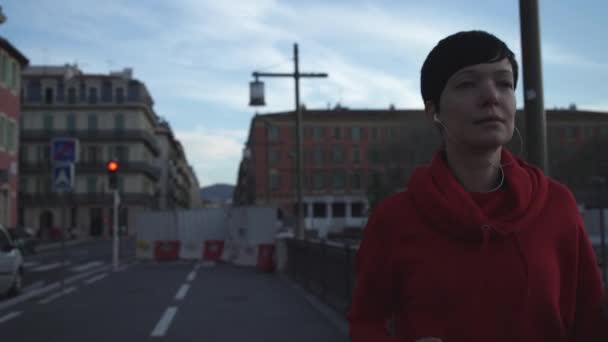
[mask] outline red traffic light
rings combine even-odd
[[[114,161],[111,161],[107,163],[107,167],[108,171],[112,172],[116,172],[118,170],[119,166],[118,162]]]

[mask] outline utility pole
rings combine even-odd
[[[299,87],[300,78],[324,78],[328,77],[328,73],[301,73],[299,70],[299,56],[298,45],[296,42],[293,47],[294,61],[294,73],[264,73],[254,71],[252,74],[255,80],[251,85],[251,97],[250,105],[255,106],[264,105],[263,92],[263,83],[259,81],[259,77],[289,77],[294,79],[295,85],[295,106],[296,144],[296,200],[297,204],[296,217],[296,236],[301,239],[305,237],[303,226],[303,202],[302,198],[303,178],[303,155],[302,151],[303,147],[302,120],[302,109],[300,105],[300,85]]]
[[[526,124],[527,156],[528,161],[534,164],[548,174],[547,140],[546,125],[546,114],[544,110],[540,37],[538,6],[538,0],[519,0],[522,53],[523,85],[525,108],[524,106]]]

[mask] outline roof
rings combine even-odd
[[[14,46],[6,39],[5,38],[0,36],[0,47],[6,51],[14,58],[23,66],[29,65],[29,60]]]
[[[303,110],[302,115],[305,121],[312,120],[316,122],[342,120],[346,118],[352,121],[360,120],[387,121],[392,121],[399,118],[408,119],[417,118],[424,119],[424,109],[418,109],[405,110],[395,109],[362,109],[352,110],[343,108],[338,109],[320,110],[316,109],[310,110]],[[553,120],[557,121],[580,120],[589,120],[593,121],[602,120],[608,120],[608,112],[604,112],[572,109],[545,109],[546,115]],[[290,122],[294,120],[294,111],[262,114],[257,114],[253,117],[253,121],[259,120],[273,122]],[[517,116],[523,116],[523,109],[517,109]]]

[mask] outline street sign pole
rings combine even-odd
[[[113,192],[113,230],[114,234],[113,241],[113,259],[114,271],[118,271],[119,265],[119,254],[118,256],[119,248],[119,230],[118,223],[119,225],[118,214],[119,204],[120,200],[119,196],[118,189],[114,189]]]

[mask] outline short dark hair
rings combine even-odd
[[[421,71],[421,89],[422,97],[425,103],[429,101],[433,102],[439,112],[439,104],[440,96],[449,78],[460,69],[476,64],[497,62],[507,57],[512,67],[515,88],[518,77],[518,67],[514,54],[503,41],[491,34],[484,31],[475,30],[473,31],[462,31],[449,36],[441,40],[431,51],[424,62]]]

